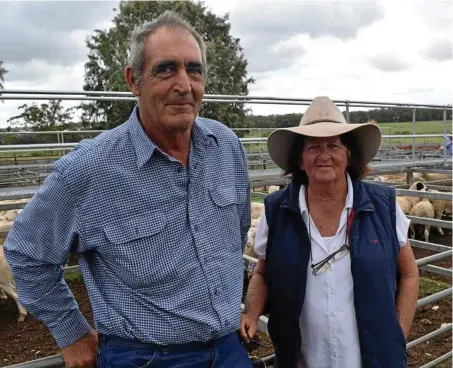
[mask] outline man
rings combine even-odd
[[[20,299],[29,311],[47,325],[59,346],[67,367],[94,367],[96,363],[103,367],[143,367],[251,367],[251,363],[235,332],[239,326],[243,268],[242,252],[250,225],[249,184],[246,155],[238,137],[230,130],[218,122],[197,117],[205,87],[206,69],[205,45],[197,32],[174,13],[167,12],[158,18],[137,28],[131,36],[130,63],[125,70],[125,77],[138,103],[127,122],[90,140],[83,140],[75,150],[56,162],[54,170],[15,222],[5,243],[5,253],[14,275]],[[90,299],[97,331],[93,330],[82,316],[70,291],[63,279],[63,267],[71,250],[78,253],[80,266]]]

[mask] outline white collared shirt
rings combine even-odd
[[[348,253],[345,257],[333,263],[326,272],[313,276],[311,267],[307,267],[307,278],[305,299],[299,320],[301,335],[301,363],[303,368],[361,368],[361,359],[353,296],[353,284],[350,254]],[[353,197],[352,182],[347,174],[348,193],[337,231],[334,237],[322,237],[311,218],[311,241],[313,264],[319,262],[338,249],[344,244],[348,209],[352,209]],[[268,227],[264,212],[260,219],[255,237],[255,252],[259,258],[265,258],[267,242]],[[410,222],[405,216],[397,204],[396,206],[396,224],[398,241],[401,247],[405,245],[407,240],[407,233]],[[299,194],[299,205],[302,217],[308,229],[308,213],[305,198],[305,187],[301,186]]]

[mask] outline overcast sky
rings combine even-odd
[[[233,35],[240,38],[244,53],[249,62],[248,72],[257,82],[250,87],[250,96],[267,96],[309,98],[319,95],[327,95],[334,99],[443,104],[452,104],[453,63],[452,58],[452,1],[427,0],[415,1],[287,1],[206,0],[205,4],[218,15],[229,12]],[[84,64],[87,60],[86,38],[96,28],[104,29],[110,26],[117,2],[57,1],[46,2],[0,1],[0,57],[9,73],[5,75],[4,89],[57,90],[83,90]],[[252,105],[255,114],[304,112],[305,106]],[[8,118],[18,113],[17,107],[24,102],[6,101],[0,104],[0,127],[5,127]]]

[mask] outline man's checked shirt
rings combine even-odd
[[[170,344],[209,340],[236,330],[239,326],[243,273],[242,252],[250,225],[249,179],[245,152],[237,136],[220,122],[197,117],[192,132],[188,169],[156,147],[141,128],[136,107],[127,122],[94,138],[82,141],[73,151],[57,161],[52,172],[17,218],[4,244],[5,255],[12,269],[20,299],[28,311],[46,324],[60,347],[69,345],[85,335],[90,330],[63,278],[63,269],[70,251],[78,252],[81,271],[90,297],[96,329],[100,333],[160,344]]]

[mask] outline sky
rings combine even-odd
[[[340,1],[311,1],[205,0],[205,6],[218,15],[229,14],[232,36],[239,38],[245,57],[248,61],[248,74],[256,80],[249,88],[249,95],[300,98],[312,98],[321,94],[340,100],[444,104],[452,104],[453,63],[452,58],[453,2],[436,0]],[[4,89],[57,90],[82,91],[84,75],[84,64],[88,61],[85,40],[95,29],[106,29],[111,26],[116,1],[0,1],[0,58],[8,72],[5,76]],[[250,105],[254,114],[279,114],[305,111],[306,106]],[[6,127],[8,118],[19,113],[17,107],[25,102],[7,100],[0,104],[0,127]]]

